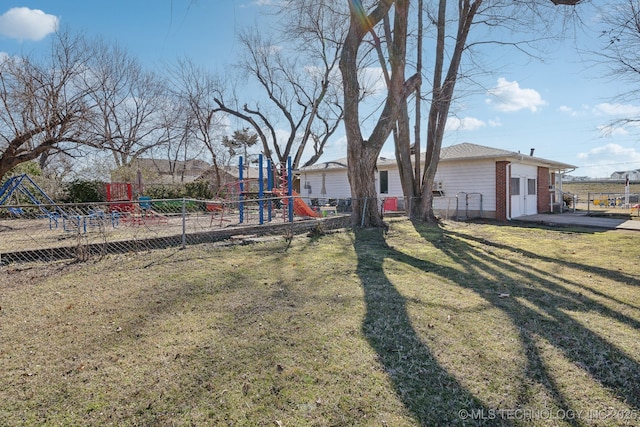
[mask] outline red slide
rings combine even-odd
[[[293,208],[295,215],[301,216],[312,217],[322,217],[321,213],[314,211],[311,207],[307,205],[297,192],[293,191],[292,193],[294,198]],[[279,189],[274,189],[273,193],[281,197],[286,196],[286,191]],[[282,201],[286,203],[286,200]]]

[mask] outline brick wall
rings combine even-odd
[[[538,192],[537,201],[537,209],[538,213],[546,213],[550,212],[550,192],[549,188],[550,182],[550,178],[549,169],[542,167],[538,167],[537,176],[537,194]]]
[[[506,161],[498,161],[496,164],[496,219],[498,220],[507,221],[507,198],[508,196],[506,192],[507,184],[509,177],[507,173],[507,165],[510,163]]]

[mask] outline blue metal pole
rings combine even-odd
[[[258,181],[259,188],[258,192],[259,214],[259,223],[261,226],[264,222],[264,199],[263,201],[264,193],[263,167],[263,155],[259,153],[259,170],[258,177],[259,183]]]
[[[292,182],[292,174],[291,172],[292,168],[291,161],[291,157],[288,157],[287,162],[287,169],[288,193],[289,201],[288,206],[289,222],[293,222],[293,205],[294,201],[292,195],[293,195]]]
[[[239,222],[242,223],[244,222],[244,217],[243,194],[244,190],[243,175],[243,159],[241,155],[239,158],[239,192],[240,190],[239,199]]]

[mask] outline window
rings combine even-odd
[[[380,193],[383,194],[388,194],[389,183],[388,180],[388,171],[381,171],[379,172],[380,180]]]
[[[527,180],[528,190],[528,195],[536,195],[537,193],[536,189],[537,191],[536,179],[529,179]]]
[[[510,195],[513,196],[519,196],[520,194],[520,178],[511,178],[510,181]]]
[[[440,197],[444,196],[444,186],[442,181],[435,181],[432,187],[432,195],[436,197]]]

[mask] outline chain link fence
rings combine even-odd
[[[71,204],[30,204],[0,206],[0,263],[5,264],[13,262],[48,261],[59,259],[86,259],[111,253],[133,252],[158,248],[179,247],[195,244],[227,240],[237,236],[301,233],[320,227],[330,228],[343,227],[349,225],[349,216],[343,212],[339,214],[337,209],[306,212],[313,215],[299,215],[295,198],[290,205],[287,197],[252,199],[232,201],[206,201],[191,199],[157,199],[141,198],[136,201]]]
[[[631,209],[632,213],[636,212],[637,213],[640,201],[640,194],[636,193],[619,193],[589,192],[587,195],[585,208],[589,214],[608,212],[616,213],[624,210]],[[578,200],[578,202],[585,202],[582,200]]]
[[[184,248],[189,245],[268,235],[285,235],[298,234],[316,230],[320,231],[351,226],[354,201],[350,198],[327,198],[313,199],[296,196],[259,197],[253,194],[236,200],[158,199],[142,197],[135,201],[102,202],[71,204],[25,204],[0,206],[0,263],[77,259],[82,260],[111,253],[134,252],[160,248],[177,247]],[[473,194],[462,201],[452,197],[445,209],[433,207],[446,218],[471,217],[470,211],[483,213],[479,195]],[[382,215],[406,215],[414,201],[400,197],[382,197],[364,200],[363,206],[374,204]],[[353,223],[360,224],[360,217]]]

